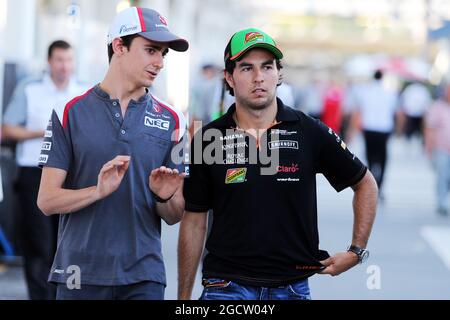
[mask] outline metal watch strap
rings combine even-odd
[[[363,262],[362,261],[362,254],[363,254],[365,250],[359,247],[354,245],[350,245],[346,250],[355,253],[357,255],[359,263]]]

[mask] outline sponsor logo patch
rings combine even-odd
[[[295,173],[299,171],[299,165],[297,164],[292,163],[291,166],[285,166],[281,165],[277,167],[277,172],[280,173]]]
[[[232,154],[227,154],[224,163],[227,164],[244,164],[248,162],[248,158],[245,157],[245,153],[238,153],[234,154],[234,153]]]
[[[39,158],[39,163],[43,163],[43,164],[47,163],[48,159],[48,155],[40,155]]]
[[[160,22],[166,26],[167,26],[167,22],[165,18],[164,17],[160,15],[159,18]]]
[[[44,137],[47,138],[51,138],[52,136],[52,131],[50,130],[45,130],[45,132]]]
[[[159,129],[168,131],[170,126],[170,122],[161,119],[157,119],[146,116],[145,115],[144,124],[145,126],[158,128]]]
[[[228,169],[226,173],[225,184],[243,183],[245,180],[247,168],[237,168],[235,169]]]
[[[261,33],[257,32],[250,32],[245,35],[245,38],[244,43],[247,44],[249,42],[255,41],[259,41],[263,39],[264,37]]]
[[[244,135],[242,134],[231,134],[231,135],[220,137],[220,140],[223,141],[238,139],[243,139],[244,137]]]
[[[277,141],[273,141],[269,142],[269,148],[270,150],[277,149],[299,149],[298,141],[290,140],[275,140]]]
[[[279,129],[272,129],[270,133],[272,135],[285,135],[289,136],[290,135],[297,134],[297,131],[291,131]]]
[[[119,30],[119,34],[120,34],[128,32],[135,31],[138,29],[138,26],[131,26],[129,27],[125,25],[122,25]]]
[[[45,150],[47,151],[51,150],[52,143],[50,142],[43,142],[42,147],[41,145],[41,150]]]
[[[146,114],[150,116],[155,118],[159,118],[170,119],[170,116],[168,116],[163,113],[155,113],[147,111],[145,111]]]
[[[336,134],[330,127],[328,131],[328,132],[330,135],[334,135],[336,139],[336,142],[340,143],[341,141],[341,139],[338,134]],[[342,144],[341,145],[342,147]]]
[[[296,174],[300,169],[298,164],[297,163],[293,163],[289,166],[281,165],[277,167],[277,173],[286,174]],[[282,182],[297,182],[301,180],[298,178],[284,177],[282,178],[277,178],[277,181]]]
[[[53,273],[60,274],[64,274],[65,272],[65,270],[61,269],[54,269]]]
[[[161,107],[156,103],[154,103],[153,106],[153,110],[158,113],[162,112],[161,111]]]
[[[330,135],[334,135],[336,139],[336,142],[339,143],[340,143],[341,148],[344,150],[348,149],[347,148],[347,146],[345,142],[341,139],[339,135],[338,135],[330,128],[328,128],[328,132]],[[352,153],[353,157],[353,161],[355,158],[355,157]]]
[[[298,178],[277,178],[277,181],[282,182],[297,182],[301,180]]]
[[[248,147],[248,146],[247,142],[237,142],[239,143],[226,144],[222,146],[222,150],[226,150],[238,148],[244,148]]]

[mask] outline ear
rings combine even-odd
[[[224,77],[228,84],[233,90],[234,88],[234,80],[232,76],[232,74],[228,73],[225,69],[224,71]]]
[[[283,74],[278,70],[279,73],[277,86],[280,86],[282,84],[283,80]]]
[[[115,38],[112,43],[112,45],[113,51],[115,55],[119,56],[123,55],[126,51],[127,49],[123,44],[123,42],[121,38]]]

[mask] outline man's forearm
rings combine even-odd
[[[40,190],[37,201],[38,206],[42,212],[46,215],[71,213],[82,209],[90,205],[99,199],[96,193],[96,186],[86,188],[77,190],[64,189],[44,190]]]
[[[178,249],[178,299],[183,300],[189,300],[191,297],[193,287],[197,270],[200,260],[204,245],[206,230],[207,217],[206,212],[200,213],[185,212],[180,227]]]
[[[357,185],[353,187],[354,191],[353,205],[354,215],[354,221],[352,243],[362,248],[366,248],[374,221],[376,213],[378,190],[376,182],[371,173],[368,170],[365,176]]]
[[[20,141],[38,138],[40,138],[44,136],[44,131],[42,130],[29,130],[24,127],[20,126],[4,125],[2,128],[2,139],[5,140],[9,140]]]
[[[178,223],[181,219],[183,215],[184,209],[184,198],[182,194],[181,190],[178,190],[170,200],[165,203],[157,203],[156,209],[158,214],[168,225],[172,225]]]

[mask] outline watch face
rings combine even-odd
[[[366,261],[368,259],[369,255],[369,251],[365,250],[361,253],[360,260],[361,264],[362,263]]]

